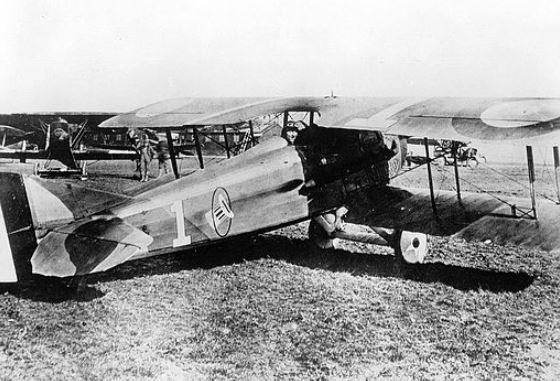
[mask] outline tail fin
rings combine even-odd
[[[22,176],[17,173],[0,173],[0,283],[22,281],[31,276],[31,266],[30,259],[37,245],[33,222]]]

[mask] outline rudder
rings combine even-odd
[[[12,282],[16,282],[28,279],[31,275],[31,264],[30,259],[37,245],[33,222],[28,199],[23,180],[22,175],[15,173],[0,173],[0,283]]]

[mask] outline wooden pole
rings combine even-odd
[[[312,126],[314,123],[314,113],[315,112],[311,111],[309,117],[309,126]]]
[[[535,189],[534,185],[535,177],[534,164],[533,157],[532,146],[526,146],[527,159],[530,190],[531,201],[533,214],[535,219],[537,219],[536,204]]]
[[[180,176],[176,160],[175,150],[174,149],[171,131],[170,127],[165,129],[166,133],[166,136],[168,144],[169,151],[173,172],[177,180]]]
[[[281,127],[286,127],[288,123],[289,116],[289,112],[287,111],[286,110],[283,114],[283,126]]]
[[[560,201],[560,192],[559,179],[559,175],[560,159],[558,146],[553,146],[554,165],[555,183],[557,196],[559,203]]]
[[[434,190],[433,185],[433,181],[431,167],[431,161],[429,151],[429,147],[428,138],[424,138],[425,151],[426,155],[427,163],[428,176],[430,192],[431,202],[434,215],[438,216],[437,215],[437,210],[436,206]]]
[[[198,130],[196,126],[194,127],[193,128],[193,137],[195,141],[195,144],[196,150],[200,165],[200,169],[204,169],[204,166],[202,152],[199,137]]]

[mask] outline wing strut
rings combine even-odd
[[[431,161],[429,151],[429,143],[428,138],[424,137],[424,143],[427,162],[428,177],[430,192],[431,203],[433,212],[436,217],[437,217],[437,211],[434,192],[433,181],[431,167]]]
[[[535,190],[534,184],[535,178],[534,164],[533,157],[532,146],[526,146],[527,157],[528,169],[529,179],[530,191],[532,210],[534,219],[537,219],[536,205]]]
[[[460,204],[462,200],[461,198],[460,185],[459,170],[458,172],[457,157],[458,144],[455,140],[452,143],[452,150],[453,158],[454,170],[456,185],[456,187],[457,197]]]
[[[251,120],[249,120],[249,127],[251,139],[251,147],[254,147],[256,145],[254,131],[253,124]],[[560,199],[560,196],[559,197]]]
[[[558,146],[554,146],[553,149],[554,165],[555,183],[558,202],[560,202],[560,194],[559,177],[560,157],[559,153]]]
[[[224,139],[224,146],[228,160],[231,156],[228,139],[227,130],[226,125],[223,125],[222,128]]]
[[[166,128],[165,131],[166,131],[166,135],[171,162],[174,175],[177,180],[180,176],[178,169],[175,152],[173,144],[172,136],[170,128]]]
[[[79,125],[79,129],[77,133],[72,137],[71,144],[71,148],[73,149],[77,149],[82,141],[85,135],[87,127],[87,120],[86,120]]]
[[[196,126],[193,126],[193,137],[195,141],[195,145],[197,154],[199,161],[201,170],[202,169],[204,169],[204,165],[202,152],[199,138],[198,129]]]

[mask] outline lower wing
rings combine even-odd
[[[382,227],[441,236],[452,235],[470,241],[483,241],[490,240],[495,243],[521,245],[548,251],[560,249],[560,232],[557,228],[560,217],[560,206],[548,200],[539,200],[537,204],[538,220],[520,216],[519,210],[532,208],[530,200],[517,198],[496,198],[487,194],[462,192],[460,201],[454,191],[438,191],[435,200],[435,207],[432,207],[429,189],[405,189],[392,187],[368,188],[354,195],[347,200],[350,211],[347,217],[349,222],[363,224],[373,227]]]

